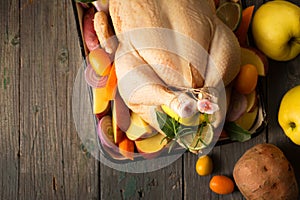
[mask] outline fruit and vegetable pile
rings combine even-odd
[[[214,137],[214,132],[210,122],[213,118],[213,115],[205,114],[196,115],[189,118],[181,118],[171,109],[167,106],[162,105],[161,108],[167,118],[158,111],[156,119],[164,125],[160,127],[164,132],[166,136],[159,134],[137,114],[131,111],[126,105],[118,91],[118,82],[114,62],[114,46],[116,46],[117,40],[114,36],[113,26],[110,22],[108,7],[108,1],[93,1],[90,3],[82,3],[83,9],[82,32],[86,49],[87,59],[87,66],[85,70],[85,74],[86,82],[91,86],[93,103],[93,112],[98,120],[98,134],[104,149],[113,159],[133,159],[136,152],[146,158],[151,158],[158,155],[163,150],[167,148],[172,150],[175,142],[183,137],[182,132],[188,132],[195,131],[193,127],[198,126],[200,121],[201,136],[196,137],[187,148],[192,151],[196,151],[206,147],[211,143]],[[230,2],[227,2],[217,5],[217,14],[228,26],[235,34],[241,46],[242,61],[240,71],[235,79],[226,89],[228,103],[228,108],[225,126],[220,138],[220,140],[245,141],[250,139],[252,133],[256,131],[254,126],[257,121],[262,119],[258,119],[258,115],[260,107],[260,97],[258,93],[258,80],[260,76],[265,76],[267,71],[268,63],[267,59],[263,53],[249,45],[247,41],[247,35],[254,8],[253,6],[242,10],[242,6],[238,3]],[[95,24],[101,18],[101,26]],[[105,43],[105,39],[110,41]]]
[[[239,76],[235,79],[238,83],[242,75],[244,68],[249,68],[249,63],[259,66],[257,71],[259,75],[266,75],[268,67],[268,62],[267,57],[278,61],[288,61],[293,59],[300,54],[300,47],[299,43],[300,33],[295,29],[299,29],[300,25],[299,19],[300,15],[300,9],[298,6],[286,1],[271,1],[264,4],[254,13],[254,6],[243,9],[242,21],[235,31],[242,47],[242,56],[246,54],[248,55],[242,59],[243,64]],[[232,174],[233,178],[222,175],[213,175],[210,181],[209,186],[212,191],[220,195],[233,193],[235,185],[246,199],[299,199],[299,193],[298,185],[293,168],[281,150],[276,145],[264,143],[258,144],[247,150],[235,164]],[[296,123],[300,121],[299,102],[300,86],[295,86],[288,91],[283,97],[279,106],[278,121],[285,134],[295,144],[300,145],[299,128]],[[198,158],[195,168],[197,173],[201,176],[205,176],[213,173],[213,160],[207,155]],[[241,36],[240,33],[248,29],[249,25],[252,25],[252,31],[255,48],[250,47],[246,35]],[[244,80],[235,88],[239,94],[243,94],[251,84],[243,87]],[[248,76],[254,76],[252,69],[247,69]],[[243,27],[241,32],[238,27]],[[230,18],[226,17],[224,21]],[[285,28],[288,33],[286,35]],[[225,3],[224,6],[229,3]]]
[[[178,117],[175,112],[168,107],[162,105],[162,109],[167,116],[165,131],[167,136],[158,133],[137,114],[129,110],[118,91],[117,78],[113,58],[114,46],[117,41],[113,40],[110,46],[103,43],[103,35],[99,36],[98,32],[101,27],[94,27],[94,20],[100,17],[106,22],[101,25],[108,39],[114,35],[108,9],[108,1],[80,1],[83,8],[82,30],[87,54],[87,66],[85,70],[86,82],[92,87],[93,112],[97,118],[97,131],[103,148],[109,156],[117,160],[134,160],[137,153],[146,159],[151,159],[157,156],[166,149],[170,149],[174,145],[173,141],[181,134],[178,130],[184,126],[184,130],[190,127],[192,119]],[[265,17],[272,9],[283,10],[284,15],[296,15],[300,16],[300,8],[294,4],[283,1],[276,1],[265,4],[255,11],[254,5],[243,9],[239,1],[220,1],[215,0],[216,14],[235,34],[241,47],[241,65],[239,73],[226,89],[229,104],[224,128],[220,136],[219,140],[245,141],[251,139],[251,135],[256,131],[256,125],[261,106],[258,83],[260,78],[267,75],[268,67],[268,57],[275,60],[284,61],[295,58],[300,52],[299,42],[300,34],[288,38],[288,45],[296,45],[292,50],[288,50],[280,43],[283,38],[277,40],[271,37],[284,37],[280,35],[276,35],[276,31],[267,34],[264,29],[272,25],[273,21],[280,21],[280,12],[277,12],[276,20]],[[236,164],[233,173],[234,181],[229,177],[221,175],[212,176],[209,186],[213,192],[220,194],[228,194],[234,191],[236,185],[243,195],[248,199],[274,199],[279,196],[291,199],[296,199],[298,195],[298,188],[292,167],[281,151],[276,146],[268,144],[260,144],[248,150]],[[205,114],[196,117],[201,119],[201,132],[192,149],[198,150],[206,147],[213,140],[213,130],[210,125],[213,116]],[[213,173],[213,162],[209,155],[200,156],[196,164],[196,171],[201,177]],[[300,144],[300,139],[292,132],[297,128],[295,123],[286,124],[286,117],[280,109],[279,118],[280,125],[287,130],[287,134],[296,144]],[[252,24],[253,43],[249,37]],[[158,112],[157,119],[162,118]],[[283,102],[283,107],[288,103]],[[297,119],[300,119],[300,112]]]

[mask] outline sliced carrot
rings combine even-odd
[[[236,35],[238,39],[241,46],[247,46],[247,35],[252,18],[254,9],[254,5],[252,6],[250,6],[244,9],[242,13],[242,19],[240,24],[238,28],[235,32]]]
[[[120,141],[119,146],[119,150],[121,154],[125,157],[129,159],[134,160],[134,143],[133,141],[128,139],[127,137],[122,137],[124,138]]]
[[[113,100],[115,95],[117,84],[117,78],[115,69],[115,65],[113,64],[110,71],[106,85],[106,95],[105,95],[108,101],[109,100]]]
[[[112,65],[110,65],[110,66],[106,68],[102,75],[103,76],[108,76],[109,75],[112,68]]]

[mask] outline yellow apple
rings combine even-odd
[[[142,156],[148,159],[158,156],[167,144],[167,140],[163,138],[165,138],[165,136],[159,133],[157,133],[157,134],[151,137],[139,140],[136,140],[135,143],[137,149],[139,153],[141,153]]]
[[[114,139],[114,143],[117,144],[121,142],[124,136],[124,132],[120,129],[117,123],[116,116],[114,112],[112,114],[112,123],[113,129]]]
[[[300,100],[299,102],[300,96],[300,85],[298,85],[288,91],[284,96],[281,101],[279,110],[278,115],[278,121],[285,134],[296,144],[300,145]]]
[[[257,117],[258,112],[258,108],[257,106],[253,108],[253,111],[249,112],[245,112],[240,118],[235,121],[235,123],[241,127],[246,130],[250,130],[253,125],[254,124]]]
[[[257,93],[255,89],[254,92],[253,90],[250,94],[246,95],[247,101],[247,105],[246,112],[250,112],[254,110],[253,109],[257,106],[257,101],[258,101],[257,97]]]
[[[258,75],[263,76],[264,76],[267,74],[268,68],[268,60],[266,56],[259,50],[255,48],[251,47],[246,47],[248,48],[242,47],[241,48],[241,66],[248,64],[252,64],[252,65],[256,66],[258,74]]]
[[[116,103],[113,104],[112,113],[112,123],[114,139],[114,143],[117,144],[121,142],[124,136],[124,131],[120,128],[117,118],[118,120],[118,113],[116,107]]]
[[[136,140],[141,138],[150,137],[152,134],[153,136],[153,131],[150,125],[143,120],[137,113],[132,112],[130,118],[130,123],[129,127],[126,132],[126,136],[131,140]]]
[[[275,60],[280,61],[285,61],[290,60],[296,57],[300,52],[300,7],[290,2],[286,1],[281,1],[278,0],[274,1],[270,1],[264,4],[258,8],[254,15],[252,23],[252,32],[255,43],[257,47],[269,57]]]
[[[105,88],[94,88],[92,89],[93,97],[93,113],[98,115],[99,117],[100,115],[102,116],[106,114],[109,109],[109,100],[108,102],[105,98]]]

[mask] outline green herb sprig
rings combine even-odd
[[[234,122],[226,122],[224,128],[227,132],[231,140],[234,141],[244,142],[251,139],[251,133],[248,131],[239,126]]]
[[[204,114],[204,119],[202,123],[198,126],[186,126],[179,123],[179,119],[177,119],[173,118],[162,112],[156,110],[156,114],[159,126],[161,130],[165,133],[166,137],[163,138],[162,142],[167,139],[169,143],[170,141],[169,152],[170,152],[176,143],[176,142],[180,141],[184,146],[187,150],[189,147],[184,139],[184,137],[188,135],[192,135],[194,138],[196,135],[201,136],[204,127],[209,123],[210,123],[209,118],[207,114]],[[196,143],[195,147],[201,142],[204,146],[209,146],[202,140],[200,136]]]

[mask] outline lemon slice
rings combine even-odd
[[[184,139],[188,145],[189,150],[197,151],[202,149],[206,147],[212,142],[213,138],[213,134],[214,134],[212,125],[210,124],[206,124],[208,125],[204,126],[202,130],[199,130],[199,133],[194,135],[192,138],[190,134],[189,136],[184,138]]]
[[[216,11],[217,16],[222,20],[224,24],[225,24],[233,31],[235,31],[239,25],[242,17],[242,7],[239,3],[231,2],[226,2],[222,4],[221,4],[217,10]]]

